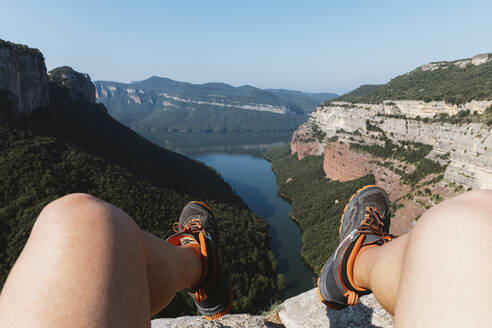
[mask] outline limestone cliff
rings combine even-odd
[[[71,101],[84,101],[92,103],[95,103],[96,97],[95,87],[90,78],[88,74],[84,73],[80,73],[67,66],[63,66],[54,69],[49,72],[49,81],[63,88],[66,92],[69,97]]]
[[[326,134],[326,138],[335,137],[340,141],[348,143],[382,144],[382,133],[394,143],[409,142],[417,142],[432,146],[432,150],[427,157],[447,166],[444,178],[468,188],[492,189],[492,136],[490,127],[480,123],[455,124],[436,122],[428,122],[412,119],[408,117],[397,117],[401,112],[380,110],[374,105],[349,105],[331,104],[333,105],[318,108],[311,116],[309,124],[313,124]],[[476,106],[477,112],[481,113],[492,104],[492,101],[483,101],[481,106]],[[414,107],[413,114],[422,112],[417,103],[412,103],[408,108]],[[439,108],[434,111],[427,111],[428,115],[433,116],[442,112],[443,108]],[[382,131],[370,131],[370,126],[375,126]],[[470,104],[464,104],[464,109]]]
[[[26,46],[12,43],[0,40],[0,112],[4,114],[8,112],[15,115],[24,114],[28,115],[35,109],[41,107],[45,107],[49,105],[49,91],[47,74],[43,56],[37,49],[33,49]]]
[[[43,55],[36,49],[30,48],[26,46],[0,40],[0,115],[12,115],[16,116],[21,114],[30,115],[36,108],[47,108],[51,105],[50,100],[55,99],[54,95],[49,96],[54,86],[63,90],[62,93],[71,101],[82,101],[95,103],[95,88],[88,74],[78,73],[71,68],[66,66],[57,68],[47,73]]]
[[[374,175],[377,183],[388,191],[398,218],[392,225],[392,232],[397,234],[406,232],[412,227],[413,223],[425,210],[441,201],[467,189],[492,189],[492,140],[491,127],[477,120],[467,123],[433,119],[444,113],[467,113],[473,118],[478,118],[491,106],[492,101],[473,101],[459,106],[446,104],[442,102],[427,103],[407,100],[377,104],[351,104],[344,102],[333,102],[329,105],[321,106],[311,114],[309,121],[299,128],[292,138],[291,147],[292,153],[297,153],[299,160],[308,155],[324,155],[324,172],[328,178],[343,181],[352,180],[370,173]],[[442,165],[443,174],[436,173],[422,176],[419,180],[409,184],[408,178],[410,173],[423,169],[415,163],[410,163],[390,155],[383,158],[364,150],[377,145],[382,149],[389,146],[395,150],[410,151],[413,145],[422,145],[419,149],[427,149],[426,158]]]

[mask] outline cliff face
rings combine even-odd
[[[396,118],[389,116],[398,114],[398,112],[389,112],[375,109],[375,105],[363,106],[359,104],[352,106],[344,104],[322,107],[312,113],[309,124],[315,124],[325,133],[327,138],[337,136],[340,141],[348,143],[373,144],[382,144],[380,131],[368,131],[368,125],[376,126],[384,132],[387,138],[396,143],[404,141],[413,143],[417,142],[432,146],[432,150],[427,157],[444,165],[448,164],[445,174],[445,178],[452,182],[474,189],[492,189],[492,139],[491,128],[479,123],[458,124],[442,123],[426,123],[422,121],[405,118]],[[482,113],[492,102],[483,101],[479,108]],[[427,113],[433,116],[442,112],[442,109]],[[417,104],[411,104],[417,109],[413,113],[421,112]]]
[[[11,111],[14,115],[25,114],[29,115],[33,110],[39,107],[45,107],[49,105],[49,91],[47,74],[43,56],[37,49],[33,49],[28,47],[0,40],[0,111]]]
[[[376,115],[389,115],[400,116],[402,115],[408,118],[414,118],[418,117],[425,118],[431,118],[439,114],[455,115],[464,110],[468,110],[473,113],[481,114],[490,106],[492,105],[492,100],[473,100],[464,104],[450,104],[443,101],[434,101],[426,102],[419,100],[386,100],[379,104],[354,103],[354,104],[340,101],[338,102],[332,102],[333,107],[338,107],[360,109],[368,111]]]
[[[312,125],[308,124],[302,124],[294,133],[291,142],[291,153],[297,153],[299,160],[302,160],[305,156],[310,155],[319,155],[323,154],[324,146],[313,135]]]
[[[299,128],[292,137],[291,150],[301,159],[307,155],[324,155],[324,171],[327,177],[334,180],[345,181],[352,180],[370,173],[374,175],[376,183],[388,191],[398,219],[392,223],[392,233],[400,234],[410,230],[414,221],[428,208],[467,189],[492,189],[492,128],[482,123],[459,123],[453,124],[432,119],[420,119],[446,113],[459,113],[464,110],[477,111],[472,117],[477,117],[491,105],[492,101],[477,101],[458,106],[435,103],[423,103],[419,101],[399,101],[380,104],[351,104],[339,102],[320,107],[311,114],[309,121]],[[399,146],[402,151],[410,150],[413,144],[422,144],[422,151],[427,159],[442,165],[442,173],[430,173],[411,183],[408,175],[418,170],[425,170],[422,166],[399,159],[396,155],[388,154],[382,156],[363,150],[374,146],[387,147],[388,143],[395,145],[395,154]]]
[[[96,97],[95,87],[88,74],[74,71],[71,67],[64,66],[53,69],[49,73],[49,81],[63,88],[66,92],[71,101],[83,101],[91,103],[95,103]]]
[[[21,114],[30,115],[35,108],[48,107],[50,104],[50,94],[49,83],[53,83],[62,88],[72,101],[83,101],[95,103],[95,88],[90,79],[88,74],[79,73],[68,67],[62,67],[52,70],[48,76],[43,56],[37,49],[33,49],[26,46],[0,40],[0,113],[17,115]]]

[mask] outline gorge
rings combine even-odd
[[[42,54],[37,50],[0,40],[0,121],[0,175],[2,183],[0,217],[0,271],[2,284],[25,242],[36,216],[46,203],[69,192],[87,192],[112,202],[132,215],[140,226],[163,238],[170,234],[171,223],[187,200],[200,199],[212,205],[220,217],[226,245],[222,253],[237,296],[232,312],[258,313],[269,307],[275,299],[282,300],[282,289],[286,282],[280,273],[290,273],[282,261],[298,252],[299,232],[284,239],[295,238],[297,246],[275,257],[270,249],[281,250],[276,233],[291,222],[267,225],[258,215],[288,221],[287,212],[302,230],[301,256],[316,274],[338,242],[337,232],[340,216],[349,197],[363,185],[376,183],[389,191],[394,217],[391,232],[397,234],[408,232],[424,211],[443,200],[470,189],[492,189],[492,136],[491,55],[485,54],[461,61],[430,63],[394,79],[385,85],[366,87],[320,105],[309,116],[308,120],[282,121],[281,132],[295,131],[289,144],[272,149],[264,156],[272,163],[280,194],[292,203],[291,208],[277,197],[269,165],[261,159],[262,173],[250,169],[259,163],[256,159],[205,154],[191,155],[200,162],[156,146],[110,116],[113,110],[95,101],[100,94],[125,91],[124,100],[143,103],[144,94],[137,90],[128,91],[126,85],[111,91],[112,84],[95,88],[88,76],[65,66],[47,73]],[[193,99],[167,93],[158,99],[167,109],[160,108],[153,115],[172,112],[177,103],[219,107],[233,114],[235,110],[247,111],[246,116],[260,114],[269,118],[288,115],[287,105],[260,102],[256,109],[228,106],[221,100]],[[346,320],[321,307],[310,306],[316,293],[312,290],[287,300],[278,310],[282,324],[295,326],[291,318],[304,320],[293,308],[300,307],[307,314],[312,307],[323,318],[342,323]],[[147,117],[145,126],[130,121],[147,113],[119,108],[127,124],[149,138],[174,126],[159,126],[152,116]],[[387,319],[380,325],[389,326],[392,321],[373,298],[366,298],[354,311],[362,316],[367,324],[378,315]],[[299,277],[287,280],[287,296],[292,296],[313,286],[311,272],[305,268]],[[196,314],[186,295],[180,295],[161,315],[167,317]],[[191,125],[177,126],[177,137],[194,133]],[[272,201],[284,210],[280,216],[273,215]],[[270,184],[251,185],[255,177]],[[242,243],[237,243],[237,236],[247,236]],[[469,92],[463,81],[475,88]],[[295,279],[303,280],[303,284],[295,285]],[[298,257],[297,266],[305,265]],[[235,172],[226,175],[226,168]],[[215,171],[205,165],[216,166]]]

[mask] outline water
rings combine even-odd
[[[301,241],[301,232],[299,227],[290,219],[289,214],[291,206],[277,194],[277,186],[275,176],[271,169],[271,164],[261,157],[249,154],[227,153],[211,153],[191,156],[196,159],[217,170],[221,175],[233,188],[254,212],[268,222],[271,239],[271,247],[279,264],[278,271],[286,276],[286,285],[285,296],[290,297],[311,289],[314,285],[315,277],[300,257]]]

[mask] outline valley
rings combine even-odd
[[[0,211],[1,282],[5,279],[19,253],[40,210],[50,201],[70,192],[87,192],[111,202],[129,213],[141,227],[163,238],[169,235],[172,222],[187,201],[197,198],[211,205],[224,232],[224,247],[221,253],[237,296],[232,311],[258,313],[276,301],[302,293],[315,285],[315,276],[337,245],[340,216],[349,197],[364,185],[377,184],[389,192],[393,216],[391,234],[407,233],[426,210],[455,195],[471,189],[492,189],[492,97],[488,92],[491,83],[492,55],[486,54],[460,61],[431,63],[396,78],[384,85],[365,85],[336,99],[332,94],[311,94],[279,89],[262,89],[246,86],[236,88],[222,83],[190,84],[157,77],[128,84],[100,81],[93,84],[89,76],[66,66],[46,72],[43,55],[35,49],[0,41],[0,64],[6,73],[0,80],[0,168],[2,204]],[[181,293],[159,316],[181,316],[195,313],[189,298]],[[458,86],[465,81],[474,87],[472,97],[449,86],[449,81]],[[238,235],[245,241],[236,243]]]
[[[492,167],[492,1],[192,1],[26,1],[0,2],[0,327],[53,327],[247,328],[352,327],[360,328],[490,326],[492,301],[487,283],[492,267],[488,253],[492,252]]]

